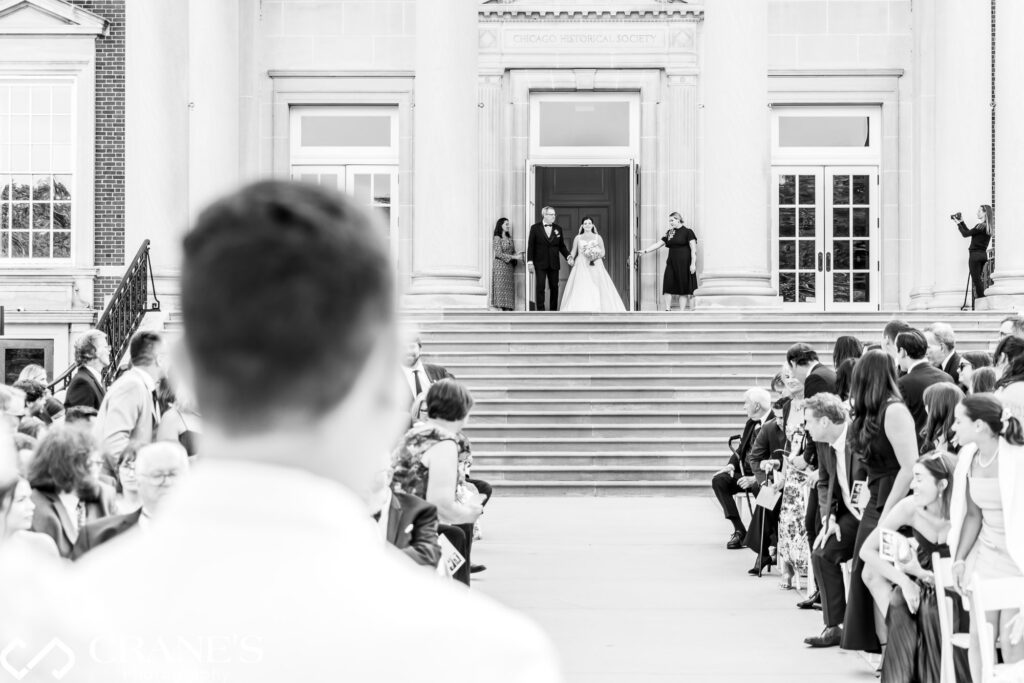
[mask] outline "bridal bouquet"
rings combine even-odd
[[[596,240],[584,243],[581,248],[580,251],[584,258],[588,259],[589,265],[593,266],[597,260],[604,257],[605,253],[603,248]]]

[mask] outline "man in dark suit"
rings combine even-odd
[[[184,448],[177,442],[156,442],[139,448],[134,463],[135,472],[142,504],[139,510],[126,514],[107,517],[86,525],[80,530],[70,557],[75,560],[96,547],[132,529],[139,528],[144,529],[158,513],[162,500],[180,481],[187,472],[189,467],[188,456]]]
[[[727,543],[727,549],[742,549],[747,531],[743,524],[734,498],[736,494],[746,491],[756,496],[759,489],[757,480],[749,465],[748,458],[760,430],[772,415],[770,396],[764,389],[751,388],[744,395],[744,409],[747,415],[747,420],[737,450],[730,458],[726,467],[716,473],[711,482],[712,488],[723,510],[725,517],[733,524],[734,532]]]
[[[432,384],[442,379],[456,379],[446,368],[439,365],[430,364],[422,362],[422,342],[418,337],[409,343],[405,356],[402,371],[409,389],[409,398],[408,403],[411,408],[414,401],[428,390]]]
[[[899,333],[915,329],[905,321],[898,319],[888,321],[883,330],[882,349],[893,358],[895,364],[898,359],[898,354],[895,343]],[[902,370],[897,366],[898,373],[902,375]]]
[[[436,507],[413,495],[392,491],[389,487],[382,510],[373,515],[379,525],[386,525],[385,534],[387,542],[403,551],[418,564],[431,567],[436,567],[440,558],[440,547],[438,543],[438,520]]]
[[[807,344],[798,343],[790,347],[787,352],[787,363],[795,377],[804,383],[804,400],[811,398],[820,393],[836,394],[836,373],[821,363],[815,350]],[[817,490],[812,488],[808,497],[808,506],[805,518],[805,525],[808,540],[815,538],[820,531],[820,520],[815,511],[818,505]],[[811,467],[817,467],[817,449],[813,438],[808,435],[805,439],[803,455],[805,462]],[[820,604],[820,594],[816,591],[812,596],[798,605],[802,608],[807,609]]]
[[[75,343],[75,360],[78,365],[78,370],[72,379],[66,392],[64,402],[65,407],[82,406],[93,408],[98,410],[105,395],[106,391],[101,372],[110,362],[110,347],[105,334],[101,330],[93,329],[83,334]]]
[[[924,334],[918,330],[913,329],[898,334],[895,342],[899,366],[906,374],[898,379],[898,385],[904,400],[914,419],[919,448],[921,444],[921,432],[927,420],[923,397],[926,388],[937,383],[954,381],[951,376],[930,364],[926,357],[928,345]]]
[[[782,398],[772,405],[773,418],[767,421],[758,433],[747,459],[748,468],[754,475],[759,485],[765,485],[768,471],[780,471],[787,449],[787,440],[783,422],[784,414],[790,403],[790,398]],[[759,555],[755,565],[748,573],[752,575],[758,575],[764,566],[771,561],[767,553],[767,546],[777,546],[778,521],[781,504],[781,496],[774,509],[768,510],[759,506],[755,507],[751,523],[745,538],[745,545]]]
[[[819,464],[817,488],[820,504],[817,511],[822,522],[822,530],[814,541],[811,559],[812,570],[820,593],[825,627],[820,635],[805,639],[805,643],[813,647],[832,647],[840,644],[846,608],[846,594],[841,564],[852,558],[861,512],[855,499],[854,482],[863,481],[865,476],[862,466],[847,444],[848,420],[846,409],[839,397],[829,393],[820,393],[804,403],[806,429],[816,443]]]
[[[529,233],[527,255],[528,267],[535,275],[535,300],[538,311],[544,311],[544,298],[545,280],[547,283],[550,297],[548,311],[558,311],[558,292],[559,274],[561,266],[560,256],[564,257],[572,266],[561,227],[554,223],[556,213],[552,207],[543,207],[542,212],[542,222],[532,225]]]
[[[925,329],[924,333],[928,346],[926,355],[930,363],[950,376],[957,385],[959,385],[959,367],[962,357],[955,351],[955,335],[952,327],[945,323],[935,323]]]

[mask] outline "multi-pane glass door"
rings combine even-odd
[[[772,224],[774,245],[773,256],[778,292],[787,308],[815,310],[877,310],[879,301],[879,274],[880,266],[878,204],[878,167],[799,166],[773,168]]]

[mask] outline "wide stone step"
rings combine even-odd
[[[711,496],[712,492],[706,481],[650,481],[646,480],[626,481],[585,481],[573,479],[539,481],[509,480],[495,482],[495,496],[641,496],[662,497],[700,495]]]
[[[735,392],[758,384],[758,375],[687,374],[681,375],[668,373],[583,375],[555,374],[542,376],[529,374],[514,375],[510,374],[493,374],[490,370],[475,372],[476,368],[463,368],[456,377],[470,387],[475,396],[480,392],[507,392],[508,396],[517,396],[519,392],[532,392],[549,388],[553,391],[563,391],[573,392],[590,390],[595,391],[606,391],[633,390],[642,391],[650,389],[679,387],[682,381],[688,389],[695,392],[712,391]],[[781,366],[775,366],[775,371],[779,370]],[[765,377],[764,384],[771,378]]]
[[[513,426],[527,425],[547,428],[552,426],[567,427],[575,425],[599,425],[604,421],[613,422],[619,425],[654,425],[663,426],[674,425],[679,429],[703,429],[709,425],[720,426],[733,426],[737,424],[736,411],[705,412],[695,411],[656,411],[656,404],[649,404],[649,408],[632,411],[533,411],[525,412],[503,411],[473,411],[470,424],[473,429],[480,429],[484,427]],[[742,422],[738,428],[742,430]]]
[[[690,452],[684,455],[654,451],[607,453],[589,451],[558,453],[542,453],[520,452],[498,453],[473,451],[474,472],[481,466],[496,467],[507,466],[541,466],[545,465],[569,467],[593,466],[597,465],[639,467],[651,465],[696,466],[708,466],[716,470],[725,466],[729,456],[728,450],[724,447],[716,451]]]
[[[561,328],[556,326],[528,325],[511,327],[490,325],[480,325],[473,327],[438,327],[420,335],[425,345],[433,343],[446,344],[478,341],[492,343],[514,341],[528,341],[553,336],[557,339],[582,343],[620,340],[657,341],[701,341],[712,339],[730,343],[753,342],[764,344],[789,345],[796,338],[815,347],[831,349],[837,337],[847,335],[856,337],[864,343],[876,343],[880,340],[884,324],[866,333],[865,327],[812,326],[801,323],[782,327],[719,326],[711,327],[678,326],[670,328],[646,325],[631,325],[616,329],[607,327],[583,328],[579,327]],[[992,340],[997,320],[990,324],[956,328],[957,343],[986,343]]]
[[[540,436],[511,437],[504,435],[495,436],[469,435],[474,450],[483,453],[503,453],[508,451],[567,454],[581,452],[629,453],[643,451],[671,454],[684,454],[694,451],[703,452],[720,449],[727,454],[728,439],[740,430],[724,430],[714,433],[703,433],[692,436],[651,436],[644,430],[637,429],[626,438],[568,436],[554,432]]]
[[[684,428],[676,424],[628,423],[606,424],[599,421],[588,424],[539,424],[535,423],[513,424],[479,424],[471,421],[465,431],[471,440],[478,437],[515,439],[527,435],[534,438],[550,435],[560,438],[627,438],[640,432],[647,436],[669,438],[690,433],[698,433],[705,436],[728,435],[742,431],[742,425],[738,428],[733,424],[695,423]]]
[[[735,408],[737,397],[741,399],[745,389],[740,387],[700,387],[684,380],[673,386],[645,386],[629,385],[618,387],[586,387],[556,388],[546,390],[542,387],[516,387],[501,389],[487,387],[481,388],[471,382],[467,382],[475,400],[474,415],[480,410],[517,410],[570,408],[577,411],[630,410],[643,409],[645,401],[655,403],[650,407],[699,409],[706,407],[711,410]],[[565,399],[572,399],[571,406],[565,403]]]
[[[563,359],[555,361],[543,361],[538,359],[514,358],[507,356],[502,360],[491,358],[484,361],[463,358],[440,363],[456,377],[467,379],[475,374],[490,374],[500,370],[505,374],[546,378],[555,375],[570,375],[581,377],[622,374],[631,375],[665,375],[711,377],[736,376],[765,377],[769,379],[781,369],[785,357],[769,357],[760,362],[723,360],[701,361],[691,359],[684,362],[662,358],[657,362],[631,358],[622,354],[617,362],[613,360],[582,362],[578,359]],[[439,362],[431,358],[430,362]]]
[[[534,351],[523,351],[513,354],[497,351],[444,351],[432,353],[428,361],[448,368],[449,363],[486,365],[495,364],[535,366],[539,365],[590,366],[596,365],[633,366],[639,364],[665,364],[696,365],[707,364],[714,368],[734,363],[741,364],[778,365],[785,361],[785,353],[753,349],[709,352],[705,350],[656,350],[634,349],[627,344],[616,350],[571,350],[562,352],[541,348]]]
[[[830,341],[827,345],[809,340],[795,332],[782,341],[768,341],[756,339],[734,340],[722,339],[712,336],[690,339],[663,338],[651,339],[635,339],[627,335],[605,339],[572,340],[553,334],[546,338],[529,338],[511,337],[499,340],[482,339],[478,340],[442,341],[431,338],[424,340],[424,353],[430,356],[437,354],[449,355],[472,352],[492,354],[511,354],[564,353],[583,354],[627,352],[639,354],[659,351],[680,353],[686,355],[707,355],[711,344],[710,354],[714,356],[755,353],[785,357],[786,351],[796,341],[810,344],[822,360],[830,363],[833,346]],[[958,349],[962,351],[985,351],[991,341],[990,335],[980,336],[976,339],[958,340]]]
[[[702,482],[706,485],[713,473],[719,469],[712,466],[603,466],[514,466],[494,467],[473,465],[473,475],[493,484],[507,480],[520,481],[545,481],[574,477],[582,481],[633,482],[639,480],[663,482],[669,481],[680,482]]]

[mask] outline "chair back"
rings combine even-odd
[[[956,683],[953,655],[953,628],[952,624],[954,597],[947,595],[947,590],[953,585],[952,562],[950,558],[943,558],[937,552],[932,554],[932,563],[940,629],[941,641],[940,683]]]
[[[985,618],[986,612],[1020,608],[1024,603],[1024,577],[1008,577],[989,579],[975,577],[971,585],[971,619],[978,633],[981,676],[979,683],[994,683],[996,667],[994,654],[995,650],[995,636],[993,627]]]

